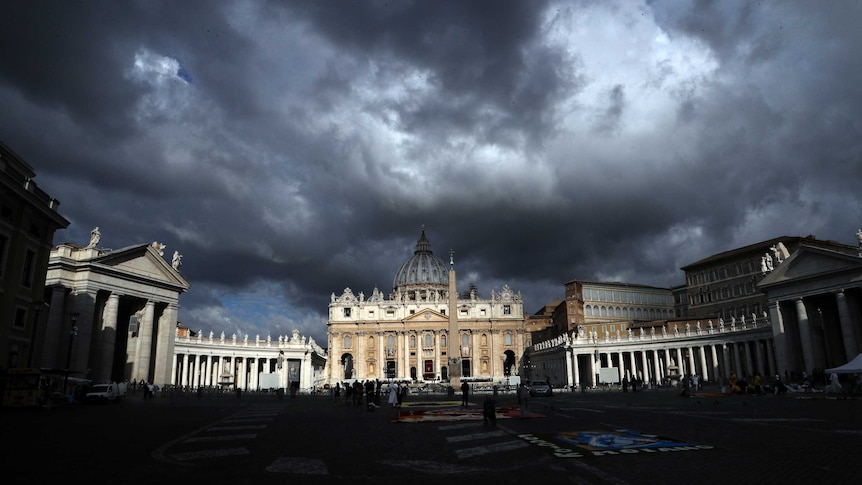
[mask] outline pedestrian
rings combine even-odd
[[[627,376],[624,376],[622,380],[622,391],[624,392],[628,392],[628,381]]]
[[[399,390],[399,386],[395,383],[390,383],[389,388],[389,392],[388,403],[394,407],[400,407]]]
[[[486,396],[483,405],[483,423],[487,424],[490,422],[492,426],[496,426],[496,402],[492,396]]]
[[[462,399],[462,401],[461,406],[466,407],[469,405],[469,386],[467,382],[463,381],[461,385]]]
[[[517,394],[520,405],[521,418],[528,418],[530,413],[529,408],[529,404],[530,394],[528,389],[524,383],[521,383],[517,391]]]
[[[399,390],[397,399],[398,403],[398,406],[401,407],[403,402],[406,397],[408,392],[408,388],[406,383],[404,383],[399,385]]]

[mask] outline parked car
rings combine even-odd
[[[531,382],[530,387],[530,396],[552,396],[552,388],[548,382],[543,380],[536,380]]]

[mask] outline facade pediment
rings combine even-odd
[[[188,289],[189,283],[159,254],[157,249],[148,244],[144,244],[119,250],[97,257],[90,261],[94,269],[100,267],[104,270],[108,269],[119,274],[134,275],[148,280],[152,280],[180,287],[184,290]]]
[[[404,319],[405,323],[417,322],[426,323],[448,323],[449,320],[447,316],[434,310],[428,309],[424,309],[416,312],[415,314],[411,315]]]
[[[800,282],[815,279],[834,278],[839,275],[846,273],[849,281],[859,281],[859,276],[862,271],[862,258],[845,253],[807,246],[803,246],[786,260],[779,264],[777,268],[761,280],[758,286],[764,288],[779,286],[791,282]]]

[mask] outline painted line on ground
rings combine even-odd
[[[517,440],[515,441],[509,441],[486,446],[462,449],[456,450],[456,454],[459,459],[463,459],[486,454],[512,450],[528,447],[531,446],[522,440]]]
[[[287,473],[309,475],[329,475],[329,472],[323,460],[299,457],[280,457],[264,470],[275,473]]]
[[[200,437],[190,438],[182,442],[184,443],[194,443],[209,442],[226,441],[248,439],[253,439],[257,437],[257,434],[243,434],[239,435],[226,435],[220,436]]]
[[[213,431],[233,431],[253,429],[263,429],[267,427],[267,425],[247,425],[245,426],[224,426],[208,428],[206,431],[210,432]]]
[[[206,450],[204,451],[188,452],[172,454],[171,458],[182,461],[186,461],[207,458],[214,458],[241,455],[245,455],[251,453],[245,448],[230,448],[226,449]]]
[[[507,433],[503,431],[490,431],[492,432],[476,433],[464,435],[460,435],[447,438],[447,442],[453,443],[483,439],[497,437],[506,435]]]

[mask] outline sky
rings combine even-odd
[[[862,2],[836,1],[420,1],[51,1],[6,1],[0,4],[0,139],[34,168],[38,186],[60,201],[60,213],[71,222],[53,240],[86,245],[95,226],[102,232],[100,248],[116,249],[157,240],[183,256],[180,272],[192,285],[180,298],[179,321],[194,330],[267,336],[288,335],[295,329],[325,346],[330,294],[390,291],[396,271],[412,255],[423,225],[436,255],[446,263],[453,249],[460,292],[474,283],[483,299],[507,285],[522,295],[527,314],[564,297],[564,284],[570,280],[616,281],[666,287],[685,283],[681,267],[713,254],[780,236],[812,236],[855,245],[862,209]]]

